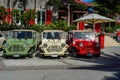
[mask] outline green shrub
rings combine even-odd
[[[31,26],[27,25],[26,26],[24,25],[19,26],[17,25],[10,25],[7,23],[3,24],[3,26],[1,23],[0,27],[0,30],[4,31],[8,30],[19,29],[28,29],[35,30],[39,32],[42,32],[44,30],[62,30],[67,31],[71,30],[76,29],[76,25],[72,24],[69,26],[67,25],[66,21],[60,20],[58,21],[54,22],[56,23],[51,23],[51,24],[47,26],[45,24],[39,25],[41,24],[35,24]]]
[[[120,23],[116,23],[114,30],[116,31],[116,29],[120,28]]]
[[[110,27],[106,27],[105,31],[109,33],[115,32],[114,31],[113,27],[109,26]]]
[[[120,28],[120,23],[115,23],[115,25],[113,26],[108,26],[108,24],[106,28],[105,26],[105,32],[111,33],[116,31],[116,29]]]

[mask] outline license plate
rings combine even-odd
[[[51,57],[58,57],[58,55],[51,55]]]
[[[13,55],[13,57],[20,57],[20,55]]]
[[[93,54],[89,53],[86,55],[91,57],[92,55]]]

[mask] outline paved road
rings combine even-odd
[[[71,57],[58,59],[54,58],[52,59],[47,58],[49,59],[43,59],[38,57],[23,59],[4,59],[0,60],[0,70],[7,70],[5,71],[10,70],[32,70],[30,69],[34,70],[38,70],[42,69],[40,70],[47,69],[62,69],[74,67],[84,67],[91,66],[89,67],[94,66],[92,67],[97,66],[115,66],[113,65],[119,66],[120,64],[120,55],[119,50],[120,52],[120,47],[108,47],[102,50],[102,52],[103,52],[101,56],[102,57],[96,58],[77,58]]]
[[[120,80],[120,68],[110,68],[112,69],[104,68],[101,69],[97,68],[98,69],[94,68],[91,68],[87,69],[65,69],[49,70],[29,70],[25,71],[27,70],[11,71],[0,71],[0,80]]]
[[[0,60],[0,80],[120,80],[120,47],[108,47],[102,50],[102,53],[101,57],[97,58],[75,58],[71,57],[62,59],[43,59],[36,57],[35,57],[32,59],[6,59]]]

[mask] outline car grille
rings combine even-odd
[[[94,45],[88,45],[84,46],[84,49],[87,50],[94,50],[95,46],[94,48]]]
[[[12,45],[7,49],[10,51],[18,51],[16,52],[20,51],[24,51],[25,50],[22,45]]]
[[[47,49],[48,52],[58,52],[62,51],[62,48],[61,47],[56,45],[51,45],[53,46],[49,46]]]

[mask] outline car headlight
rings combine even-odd
[[[82,47],[83,47],[83,43],[80,43],[79,46]]]
[[[29,46],[29,43],[24,43],[23,47],[24,46],[25,47]]]
[[[117,40],[120,40],[120,37],[117,37]]]
[[[7,47],[10,45],[7,43],[5,43],[4,46]]]
[[[65,47],[65,43],[63,43],[62,42],[61,47]]]
[[[75,44],[75,41],[73,41],[73,44]]]
[[[100,47],[100,44],[98,43],[96,43],[96,47]]]
[[[48,46],[45,42],[43,45],[44,49],[45,48]]]

